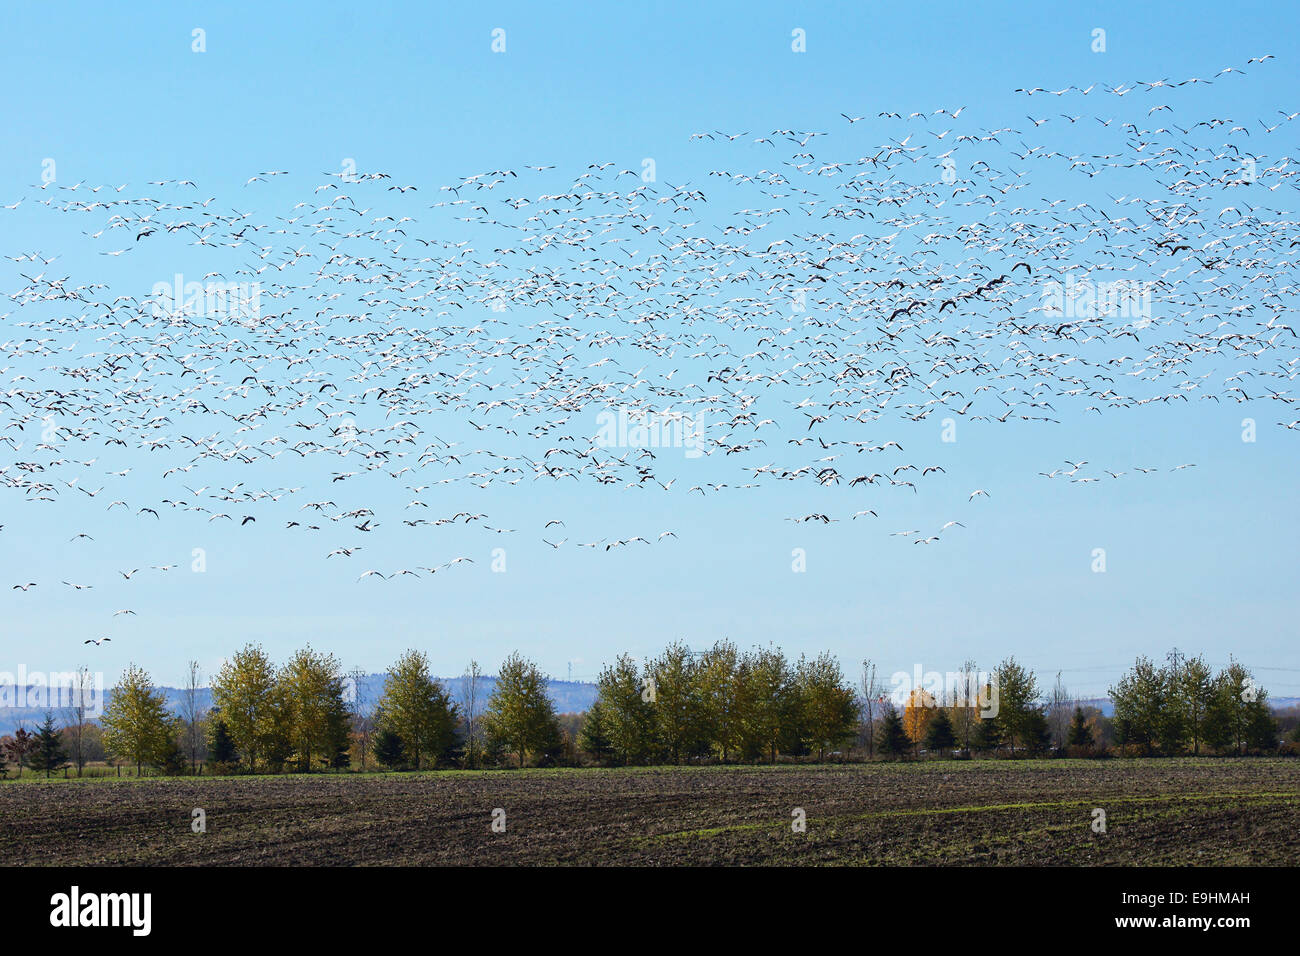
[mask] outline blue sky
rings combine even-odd
[[[426,649],[438,673],[456,674],[472,656],[490,669],[519,648],[555,676],[591,676],[619,650],[645,656],[675,637],[700,648],[723,636],[745,645],[774,641],[793,654],[831,649],[853,675],[866,655],[885,671],[953,668],[968,656],[987,666],[1010,654],[1083,695],[1098,694],[1137,653],[1161,656],[1173,645],[1220,663],[1235,653],[1279,696],[1300,696],[1300,658],[1295,649],[1296,433],[1273,428],[1280,404],[1224,401],[1061,415],[1061,424],[961,422],[956,443],[941,443],[937,421],[876,423],[871,438],[898,440],[916,460],[946,468],[917,495],[893,491],[874,499],[792,485],[700,497],[689,485],[735,478],[717,461],[677,461],[678,484],[664,494],[566,483],[442,491],[435,512],[485,511],[509,536],[454,529],[432,541],[402,534],[397,512],[409,497],[397,482],[357,484],[356,499],[389,506],[388,525],[363,541],[375,559],[323,559],[341,540],[284,533],[284,508],[245,528],[105,512],[98,498],[36,506],[0,489],[1,669],[65,670],[85,660],[112,680],[128,660],[145,664],[160,682],[177,683],[190,656],[210,669],[245,640],[259,641],[278,659],[307,641],[353,665],[379,671],[408,645]],[[720,190],[707,176],[720,162],[762,163],[761,147],[730,154],[689,140],[698,131],[834,130],[854,157],[896,132],[876,112],[966,108],[979,129],[1013,126],[1056,106],[1106,116],[1112,102],[1031,102],[1013,89],[1209,76],[1268,52],[1277,58],[1243,80],[1178,93],[1178,109],[1252,123],[1295,105],[1300,9],[1291,4],[939,4],[931,8],[879,3],[746,4],[314,5],[309,13],[238,2],[203,11],[171,5],[19,7],[0,13],[0,77],[6,90],[0,201],[30,195],[46,157],[57,160],[59,183],[122,184],[147,195],[147,181],[182,178],[260,218],[282,214],[347,159],[420,187],[422,211],[444,184],[486,170],[554,164],[567,176],[599,161],[635,168],[653,156],[660,181]],[[140,295],[175,272],[202,273],[195,250],[105,259],[70,218],[35,215],[30,204],[0,224],[3,248],[60,253],[58,270]],[[103,450],[101,469],[134,467],[119,495],[141,504],[170,490],[144,453]],[[573,542],[674,530],[678,539],[608,552],[543,545],[540,524],[557,516]],[[462,553],[477,563],[423,581],[357,582],[359,570],[445,560]],[[1037,474],[1081,458],[1128,475],[1092,486],[1045,480]],[[298,501],[332,495],[315,466],[257,477],[265,486],[306,485]],[[832,507],[840,517],[869,506],[881,519],[796,526],[782,517]],[[951,519],[967,525],[932,548],[884,531],[934,528]],[[1032,196],[1083,196],[1080,185],[1041,175]],[[263,189],[245,190],[247,177],[274,168],[291,174]],[[197,479],[215,488],[247,477],[234,468]],[[507,572],[488,571],[493,546],[507,548]],[[1241,442],[1241,420],[1260,422],[1259,441]],[[123,582],[118,570],[176,563]],[[207,572],[188,571],[194,547],[206,550]],[[807,53],[790,52],[792,29],[806,30]],[[1092,550],[1106,548],[1108,572],[1091,572]],[[806,549],[808,571],[791,573],[793,548]],[[206,30],[206,53],[190,52],[193,28]],[[506,30],[506,53],[491,53],[492,29]],[[1107,52],[1089,49],[1095,27],[1107,30]],[[801,423],[789,412],[780,437],[796,434]],[[42,582],[28,594],[8,589],[19,580]],[[107,635],[111,644],[84,649],[81,639]],[[841,113],[870,118],[847,131]],[[6,292],[19,269],[2,262]],[[62,579],[96,584],[74,594]]]

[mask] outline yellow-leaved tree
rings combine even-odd
[[[278,716],[274,692],[276,684],[275,674],[271,661],[260,646],[249,644],[223,664],[212,685],[213,706],[218,709],[239,754],[246,761],[250,771],[255,771],[259,758],[274,748],[278,732]]]
[[[144,764],[159,764],[165,761],[176,730],[176,722],[167,709],[165,695],[155,688],[148,673],[132,663],[123,673],[101,718],[103,744],[108,752],[134,762],[138,777]]]
[[[922,688],[914,687],[909,695],[905,707],[903,718],[904,730],[914,744],[920,744],[924,739],[930,722],[937,712],[937,702],[934,696]]]

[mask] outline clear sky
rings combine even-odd
[[[1048,683],[1058,670],[1073,692],[1097,696],[1137,653],[1160,657],[1173,645],[1221,664],[1236,654],[1276,696],[1300,696],[1296,582],[1298,432],[1276,428],[1282,403],[1223,400],[1114,409],[1057,408],[1059,423],[960,421],[957,442],[941,442],[939,421],[880,420],[858,437],[900,441],[912,462],[944,466],[915,493],[897,488],[869,494],[784,482],[702,496],[686,489],[703,481],[738,481],[731,462],[682,458],[664,469],[680,479],[667,491],[548,481],[482,489],[460,483],[428,493],[430,516],[468,510],[515,535],[458,527],[413,536],[401,525],[408,481],[386,480],[332,488],[323,461],[246,474],[234,465],[194,478],[207,486],[304,487],[247,527],[178,513],[134,514],[178,487],[141,449],[104,449],[79,484],[112,489],[94,500],[66,492],[52,505],[0,487],[0,670],[67,670],[85,661],[112,680],[132,660],[174,685],[193,656],[210,672],[232,648],[257,640],[278,660],[307,640],[352,665],[380,671],[408,645],[426,649],[438,674],[455,675],[474,656],[489,670],[518,648],[555,676],[590,677],[620,650],[644,657],[676,637],[700,648],[726,636],[743,645],[777,643],[793,654],[831,649],[853,675],[867,655],[883,670],[951,669],[970,656],[986,667],[1013,653]],[[697,131],[829,130],[849,157],[905,133],[876,114],[959,108],[976,129],[1031,128],[1025,114],[1111,115],[1117,105],[1094,96],[1045,104],[1013,90],[1209,76],[1267,53],[1276,60],[1170,100],[1189,117],[1223,116],[1248,126],[1296,109],[1300,8],[1293,4],[782,4],[757,1],[731,4],[247,4],[7,5],[0,17],[0,79],[5,87],[0,202],[26,204],[0,220],[0,252],[60,255],[52,270],[142,297],[157,280],[206,272],[193,248],[142,245],[117,259],[85,234],[103,222],[34,208],[44,159],[56,160],[59,183],[128,184],[126,194],[150,195],[149,181],[183,179],[260,221],[284,215],[347,160],[419,186],[420,202],[385,206],[420,218],[443,185],[485,171],[551,164],[569,178],[598,162],[636,169],[653,157],[660,182],[721,191],[708,173],[726,161],[751,170],[767,161],[762,145],[691,141]],[[384,526],[367,536],[287,532],[299,502],[343,498],[386,511]],[[357,582],[359,571],[446,561],[459,554],[476,561],[430,578]],[[1126,477],[1082,485],[1038,476],[1080,458]],[[1045,170],[1026,195],[1076,200],[1088,187]],[[606,552],[571,543],[668,531],[678,537]],[[925,548],[887,531],[936,528],[952,519],[964,524]],[[543,522],[563,519],[570,543],[557,550],[543,543]],[[803,432],[803,416],[787,409],[772,444]],[[0,260],[1,290],[15,290],[27,265]],[[829,525],[791,523],[784,518],[823,510],[841,519]],[[324,559],[328,550],[360,542],[367,557]],[[1295,210],[1294,186],[1269,196],[1275,207]],[[454,218],[440,216],[438,238],[457,242]],[[1241,441],[1244,417],[1260,422],[1258,441]],[[273,183],[243,184],[264,170],[289,171]],[[506,548],[506,572],[491,571],[492,547]],[[0,326],[0,340],[23,340],[9,317]],[[1106,29],[1107,52],[1092,52],[1092,30]],[[1107,573],[1093,573],[1093,549],[1106,549]],[[207,571],[190,571],[192,549],[206,552]],[[191,52],[193,28],[205,30],[206,53]],[[791,51],[793,29],[806,31],[806,53]],[[1296,149],[1294,125],[1271,154]],[[505,29],[506,52],[491,51],[493,29]],[[807,571],[791,571],[794,548],[806,551]],[[109,493],[132,506],[105,513]],[[858,508],[875,508],[881,517],[849,520]],[[0,465],[23,457],[0,445]]]

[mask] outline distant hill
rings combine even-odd
[[[1087,698],[1078,700],[1077,703],[1084,707],[1097,707],[1105,718],[1113,717],[1114,706],[1112,701],[1107,697],[1100,698]]]
[[[31,730],[44,719],[46,707],[12,707],[7,704],[18,699],[29,700],[38,689],[33,687],[24,695],[11,685],[0,685],[0,735],[12,734],[20,725]],[[595,684],[574,681],[552,680],[547,687],[558,713],[575,713],[587,710],[597,697]],[[370,712],[381,696],[387,674],[368,674],[359,680],[357,690],[365,712]],[[464,677],[440,679],[456,703],[463,705],[468,687]],[[477,682],[477,698],[481,709],[495,689],[496,679],[492,676],[483,676]],[[172,712],[179,712],[184,694],[181,688],[160,687]],[[199,706],[205,710],[211,706],[211,693],[208,687],[199,690]],[[65,718],[65,709],[54,706],[56,722],[61,725]],[[111,690],[104,691],[104,705],[111,699]]]

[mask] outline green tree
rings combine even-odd
[[[1032,754],[1041,754],[1047,752],[1052,747],[1052,738],[1048,716],[1041,707],[1033,707],[1026,712],[1021,724],[1021,738],[1023,749]]]
[[[1165,706],[1166,690],[1166,676],[1149,658],[1139,656],[1133,665],[1108,692],[1114,707],[1113,721],[1117,743],[1137,747],[1147,754],[1153,752],[1159,739],[1162,721],[1161,710]]]
[[[1029,747],[1034,742],[1030,736],[1037,727],[1032,714],[1037,711],[1038,688],[1035,676],[1016,661],[1014,657],[1009,657],[996,668],[996,688],[998,696],[998,719],[1003,736],[1008,744]]]
[[[340,663],[333,655],[315,652],[309,646],[296,652],[282,668],[278,680],[283,693],[285,733],[293,753],[297,755],[300,769],[309,773],[316,761],[330,767],[338,766],[340,752],[346,753],[348,746],[349,718],[348,708],[344,698],[344,677]]]
[[[1094,737],[1092,729],[1088,724],[1082,708],[1076,706],[1073,715],[1067,734],[1067,744],[1072,747],[1089,748],[1094,747]]]
[[[379,726],[373,737],[372,749],[377,761],[383,766],[391,770],[404,765],[406,758],[407,747],[399,735],[390,729]]]
[[[1203,735],[1203,726],[1207,711],[1214,697],[1215,687],[1212,670],[1201,656],[1188,659],[1177,671],[1175,681],[1175,696],[1184,712],[1187,732],[1190,736],[1193,753],[1199,753]]]
[[[695,657],[682,642],[674,642],[646,666],[646,686],[653,686],[654,694],[650,709],[653,718],[656,738],[664,747],[672,763],[680,763],[683,756],[697,756],[707,745],[707,738],[703,728],[705,710]]]
[[[209,722],[208,745],[208,761],[213,764],[218,764],[226,767],[234,764],[237,760],[238,756],[235,743],[224,720],[214,713]]]
[[[1000,717],[982,717],[975,722],[975,728],[972,738],[972,748],[980,752],[995,753],[1005,741],[1005,736]]]
[[[494,691],[485,714],[485,723],[490,737],[503,747],[507,747],[517,754],[522,768],[529,753],[547,755],[561,744],[561,734],[553,703],[547,692],[548,681],[535,664],[515,652],[501,666]]]
[[[155,688],[147,672],[132,663],[122,675],[101,718],[104,746],[110,753],[133,762],[138,776],[144,764],[159,765],[164,761],[169,749],[169,742],[174,745],[175,723],[167,709],[165,695]]]
[[[450,758],[455,747],[458,719],[457,708],[444,687],[430,675],[427,656],[422,652],[409,649],[397,659],[386,679],[383,694],[376,708],[376,723],[398,735],[404,744],[408,761],[418,770],[427,759],[429,766],[436,766],[439,760]]]
[[[598,699],[602,706],[602,717],[606,734],[610,742],[615,759],[624,764],[641,762],[651,754],[655,743],[655,719],[653,700],[657,695],[657,687],[641,682],[637,665],[628,654],[618,656],[612,665],[605,665],[597,679]]]
[[[1267,703],[1267,691],[1256,683],[1250,672],[1237,661],[1231,660],[1228,666],[1215,678],[1215,691],[1207,710],[1204,725],[1204,739],[1217,750],[1230,750],[1237,755],[1249,749],[1269,750],[1276,746],[1276,722]]]
[[[278,724],[282,716],[277,713],[274,671],[270,660],[260,647],[249,644],[224,663],[212,684],[213,705],[220,708],[228,730],[242,759],[247,763],[249,770],[255,772],[260,758],[270,750],[280,750]]]
[[[606,762],[613,757],[613,747],[606,730],[604,708],[601,702],[598,698],[593,703],[584,716],[580,734],[579,744],[582,750],[601,763]]]
[[[68,764],[67,757],[59,730],[55,727],[53,712],[47,711],[45,719],[36,731],[36,746],[29,757],[29,765],[33,771],[44,774],[48,778],[55,772]]]
[[[905,731],[902,719],[896,708],[889,704],[885,704],[877,732],[876,747],[880,752],[894,756],[899,756],[909,752],[912,748],[913,744],[910,738]]]
[[[1156,733],[1161,752],[1171,755],[1177,755],[1185,751],[1192,735],[1191,726],[1192,706],[1186,695],[1183,682],[1187,672],[1187,663],[1181,663],[1181,654],[1175,649],[1168,656],[1168,664],[1158,672],[1159,683],[1156,719]]]
[[[924,739],[924,746],[928,751],[946,753],[952,750],[956,744],[956,738],[951,720],[946,709],[940,708],[928,724]]]
[[[724,764],[740,745],[743,734],[737,690],[739,655],[736,645],[728,640],[720,640],[704,654],[699,667],[699,684],[703,711],[702,720],[711,744],[716,750]]]
[[[818,749],[818,760],[824,760],[826,751],[855,736],[860,708],[854,688],[847,684],[839,663],[832,654],[825,652],[811,660],[801,656],[795,670],[795,688],[800,700],[798,709],[803,721],[803,731],[809,746]]]
[[[790,666],[780,648],[768,647],[743,656],[740,668],[741,701],[745,748],[750,756],[767,752],[769,762],[774,763],[778,752],[797,744],[797,735],[790,733],[800,724],[799,703]]]
[[[1270,751],[1278,746],[1278,723],[1267,703],[1261,699],[1248,703],[1248,716],[1245,741],[1247,747],[1254,750]],[[1259,693],[1262,695],[1266,692],[1261,688]]]
[[[160,751],[155,759],[156,765],[166,776],[179,776],[186,772],[186,765],[185,753],[180,744],[179,736],[184,733],[184,719],[176,716],[171,723],[171,733],[161,742]]]
[[[267,699],[267,707],[262,725],[264,730],[260,736],[264,767],[271,773],[281,773],[294,756],[294,745],[292,739],[290,688],[277,677],[272,683]]]

